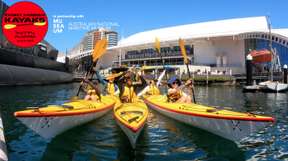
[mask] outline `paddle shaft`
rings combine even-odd
[[[195,95],[194,88],[193,85],[191,89],[192,91],[193,99],[194,103],[198,103],[196,101]],[[189,79],[191,79],[191,76],[188,63],[186,63],[187,72],[188,72]]]
[[[89,71],[88,69],[85,75],[84,79],[88,79],[87,78],[90,72],[91,73],[93,71],[93,67],[95,67],[98,61],[97,59],[95,63],[94,61],[92,65],[91,64]],[[83,84],[83,80],[80,84],[79,89],[78,87],[77,95],[75,96],[79,96],[80,90]]]
[[[160,55],[161,63],[162,61],[163,71],[165,70],[165,65],[164,64],[162,55],[160,51],[158,50],[155,51]],[[167,71],[166,73],[165,71],[165,78],[167,82],[168,80]]]

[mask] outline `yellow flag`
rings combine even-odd
[[[181,54],[182,54],[184,59],[184,63],[187,64],[189,63],[188,58],[186,53],[185,44],[185,43],[183,39],[179,39],[179,45],[181,50]]]
[[[155,48],[157,53],[160,53],[160,42],[158,38],[156,36],[155,41]]]
[[[95,61],[104,54],[106,50],[107,46],[107,40],[105,39],[101,39],[103,40],[98,40],[95,44],[93,54],[92,53],[93,62],[97,62]]]

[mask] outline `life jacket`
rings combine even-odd
[[[180,90],[174,93],[169,94],[167,95],[168,99],[168,102],[175,102],[183,96],[183,92]]]
[[[115,87],[114,83],[112,83],[108,82],[107,87],[107,91],[106,92],[110,95],[114,95],[115,91]]]
[[[153,85],[149,85],[149,89],[147,93],[149,95],[159,95],[160,93],[159,88],[158,90],[157,86]]]
[[[127,98],[128,100],[128,102],[132,103],[130,102],[135,102],[137,100],[137,96],[135,92],[134,93],[134,88],[132,85],[130,88],[126,86],[125,85],[124,90],[121,96],[121,99]]]

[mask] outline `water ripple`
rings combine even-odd
[[[272,115],[277,119],[276,123],[272,126],[266,128],[237,144],[207,132],[178,122],[164,116],[152,110],[150,112],[147,124],[139,138],[137,145],[136,150],[132,150],[130,145],[128,139],[115,122],[111,112],[101,118],[79,127],[70,130],[56,137],[50,141],[42,138],[24,126],[17,120],[13,117],[13,112],[24,108],[28,106],[36,106],[52,104],[60,104],[70,99],[76,92],[78,84],[68,84],[66,85],[44,86],[22,87],[8,87],[0,88],[0,106],[4,123],[5,131],[9,154],[9,160],[14,161],[34,161],[38,160],[47,161],[53,161],[57,160],[66,161],[121,160],[127,161],[132,160],[180,160],[184,161],[193,160],[216,160],[214,161],[224,160],[240,161],[247,160],[288,160],[288,120],[288,98],[287,93],[281,94],[257,93],[252,94],[248,93],[242,93],[240,87],[196,87],[196,98],[199,103],[207,105],[213,105],[229,107],[237,111],[247,111],[260,114]]]

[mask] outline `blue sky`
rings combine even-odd
[[[49,30],[45,38],[47,40],[59,50],[63,52],[67,49],[71,48],[78,43],[87,31],[83,29],[77,30],[69,30],[67,26],[69,22],[99,23],[114,24],[120,25],[113,28],[118,32],[120,37],[126,37],[134,33],[156,28],[185,24],[224,19],[257,16],[264,16],[269,15],[271,19],[273,28],[288,28],[288,1],[286,0],[83,0],[79,1],[75,0],[31,0],[40,5],[48,15],[49,23]],[[53,33],[53,15],[83,15],[85,18],[71,19],[63,19],[64,29],[63,33]],[[5,0],[3,1],[9,5],[19,1],[20,0]]]

